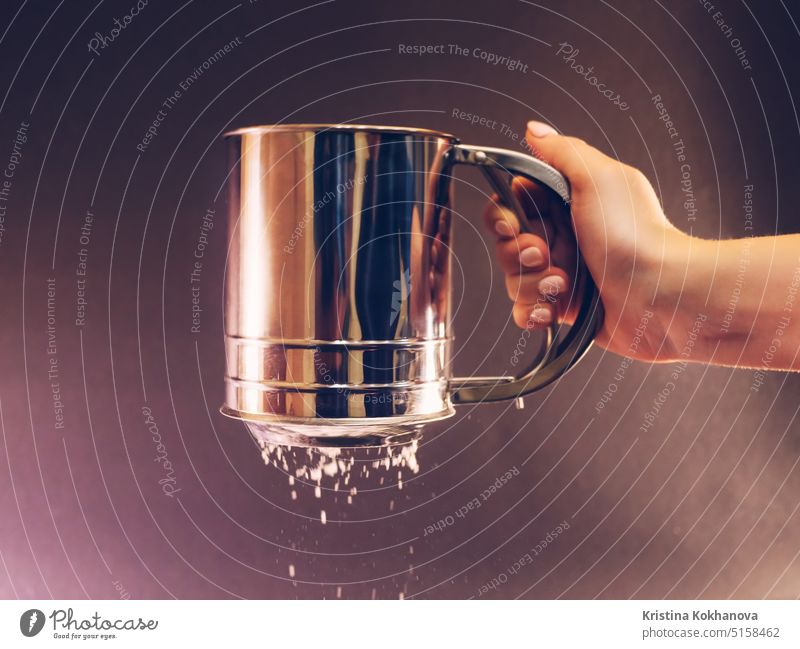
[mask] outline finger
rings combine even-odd
[[[569,295],[570,279],[562,269],[552,267],[542,271],[515,275],[506,275],[505,283],[509,298],[516,302],[531,303],[539,301],[545,301],[555,303]]]
[[[521,233],[516,239],[500,239],[496,245],[496,256],[504,273],[511,275],[525,273],[546,268],[550,261],[550,256],[545,240],[538,236],[527,233]]]
[[[512,313],[515,324],[522,329],[542,329],[551,323],[554,317],[552,304],[544,303],[525,303],[519,302],[514,305]]]
[[[512,186],[516,196],[529,218],[527,222],[528,229],[537,233],[545,243],[549,254],[549,263],[565,269],[572,269],[576,261],[575,255],[576,243],[572,228],[571,215],[562,198],[550,189],[524,178],[515,178]]]
[[[526,140],[531,147],[540,155],[543,160],[563,173],[572,183],[580,185],[589,179],[590,175],[589,170],[594,168],[598,165],[612,160],[598,150],[577,138],[560,135],[549,125],[536,121],[532,121],[527,124]]]
[[[516,176],[512,179],[511,188],[516,198],[528,218],[527,224],[529,229],[535,233],[546,238],[546,232],[542,224],[546,225],[552,192],[546,188],[531,181],[526,178]],[[490,230],[495,231],[496,221],[503,220],[515,221],[511,224],[514,232],[520,231],[518,218],[514,211],[500,201],[497,195],[493,195],[484,212],[484,219]]]
[[[533,217],[544,217],[549,210],[552,193],[548,188],[525,177],[515,176],[512,181],[511,185],[512,191],[518,201],[525,212]]]
[[[554,192],[546,187],[527,178],[515,176],[511,184],[512,192],[526,216],[526,229],[543,238],[550,248],[554,243],[557,224],[553,222],[553,216],[559,216],[554,208],[553,203]]]
[[[515,237],[520,231],[519,223],[515,214],[512,210],[498,202],[496,197],[494,197],[487,206],[484,212],[484,220],[490,231],[494,233],[497,237],[506,239]]]

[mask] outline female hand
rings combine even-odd
[[[793,313],[800,302],[800,234],[710,242],[681,232],[669,222],[649,181],[640,171],[611,158],[579,139],[560,135],[546,123],[529,122],[525,139],[537,156],[564,174],[570,182],[572,226],[581,254],[599,290],[605,313],[604,325],[595,342],[618,354],[647,361],[685,360],[771,369],[800,369],[800,318]],[[532,220],[546,223],[537,234],[521,233],[515,213],[493,201],[487,208],[484,219],[497,238],[497,256],[504,271],[515,322],[522,328],[542,327],[556,318],[571,323],[577,296],[569,297],[573,278],[563,269],[574,268],[574,241],[562,235],[571,229],[547,216],[553,196],[529,183],[515,178],[513,189]]]
[[[574,279],[563,269],[574,267],[574,239],[570,234],[573,227],[585,262],[600,292],[605,312],[604,326],[595,340],[598,344],[614,352],[650,361],[668,357],[670,349],[663,346],[666,324],[655,317],[653,300],[664,250],[685,245],[686,236],[669,223],[649,182],[642,173],[607,156],[579,139],[558,135],[550,126],[537,122],[529,122],[526,140],[537,156],[563,173],[571,184],[572,226],[546,216],[553,208],[541,189],[528,181],[516,178],[513,184],[515,194],[535,224],[542,214],[547,227],[536,234],[521,233],[517,219],[512,211],[494,202],[489,203],[484,218],[497,239],[497,255],[506,277],[507,291],[514,302],[513,313],[515,322],[522,328],[543,327],[555,318],[572,321],[574,310],[566,306],[578,303],[574,295],[570,300],[570,289]],[[634,332],[645,318],[645,335],[635,349],[630,349]]]

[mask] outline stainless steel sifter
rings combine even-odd
[[[457,165],[478,165],[503,202],[515,209],[524,228],[530,225],[509,186],[512,176],[525,177],[553,195],[568,221],[569,187],[564,177],[549,165],[520,152],[460,144],[454,136],[425,129],[323,124],[283,124],[239,129],[226,134],[230,159],[228,187],[229,249],[226,273],[225,328],[227,366],[224,414],[244,421],[258,441],[301,446],[371,446],[403,443],[417,436],[424,424],[454,415],[454,405],[515,399],[546,386],[572,367],[588,348],[602,321],[602,308],[592,279],[581,260],[572,299],[578,301],[576,321],[564,336],[554,325],[537,358],[517,376],[453,378],[451,368],[452,173]]]

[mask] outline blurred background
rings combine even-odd
[[[466,142],[520,149],[526,120],[538,118],[644,170],[677,227],[713,239],[799,231],[800,123],[794,98],[800,83],[800,10],[791,3],[614,1],[392,2],[100,2],[88,3],[3,2],[0,45],[6,80],[0,91],[0,292],[4,311],[0,335],[0,594],[6,598],[755,598],[800,596],[800,428],[797,424],[799,376],[686,365],[665,402],[654,406],[675,368],[632,363],[594,348],[576,370],[517,410],[505,403],[461,408],[455,418],[427,427],[414,467],[356,471],[347,486],[290,479],[284,467],[266,463],[243,426],[218,414],[223,389],[222,286],[226,252],[223,182],[228,168],[221,134],[232,127],[273,122],[358,122],[426,127],[453,133]],[[479,175],[460,169],[456,187],[457,373],[506,372],[519,336],[480,218],[485,190]],[[424,55],[407,53],[413,45],[442,46]],[[197,250],[202,253],[200,275],[191,282]]]

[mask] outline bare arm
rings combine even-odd
[[[765,369],[800,370],[800,235],[709,241],[687,235],[669,223],[648,179],[639,171],[609,157],[579,139],[559,135],[547,125],[531,121],[526,138],[536,153],[568,177],[572,190],[572,218],[581,252],[600,291],[606,314],[604,326],[596,342],[614,352],[650,362],[682,360]],[[514,319],[520,327],[538,328],[555,319],[571,320],[563,302],[572,279],[541,236],[521,232],[513,213],[492,203],[485,213],[486,222],[498,237],[497,256],[506,275],[507,290],[514,303]],[[536,193],[532,187],[517,181],[514,188],[523,203]]]
[[[678,313],[685,329],[692,314],[707,314],[695,360],[717,364],[768,369],[800,369],[800,234],[719,241],[708,241],[686,236],[682,248],[674,248],[666,262],[663,286],[660,292],[661,308]]]

